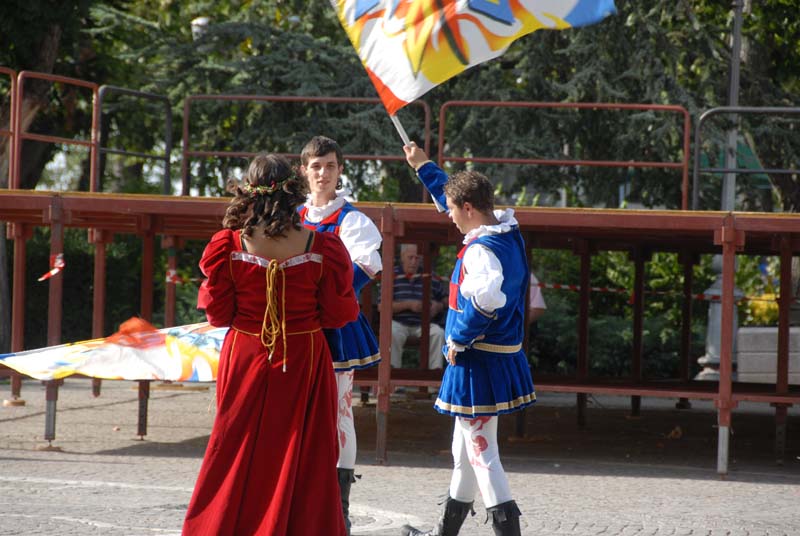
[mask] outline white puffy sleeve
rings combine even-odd
[[[382,270],[382,260],[379,251],[382,240],[382,236],[377,227],[372,220],[360,211],[355,210],[348,213],[342,221],[340,228],[339,235],[350,255],[352,262],[357,265],[372,278]]]
[[[463,260],[466,273],[460,285],[460,292],[466,299],[473,299],[479,308],[485,312],[491,314],[497,309],[504,306],[507,299],[501,288],[504,279],[503,270],[501,263],[490,249],[477,243],[466,250]]]

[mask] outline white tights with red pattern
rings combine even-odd
[[[355,467],[357,448],[355,427],[352,406],[352,395],[354,370],[335,373],[337,383],[338,397],[338,436],[340,452],[337,468],[344,469],[354,469]]]
[[[479,490],[487,508],[512,500],[509,483],[500,460],[497,438],[498,417],[485,417],[467,418],[459,417],[455,419],[452,447],[454,466],[450,487],[450,497],[461,502],[472,502]]]

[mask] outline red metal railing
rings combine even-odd
[[[439,114],[439,143],[438,162],[442,164],[447,161],[456,162],[480,162],[484,163],[532,165],[565,166],[659,168],[678,169],[682,170],[681,209],[688,210],[688,178],[691,120],[688,112],[684,107],[672,105],[624,104],[602,103],[574,103],[475,101],[448,101],[442,105]],[[498,108],[573,109],[631,111],[652,111],[678,113],[683,116],[683,159],[678,162],[586,160],[564,159],[501,158],[474,156],[466,157],[448,156],[444,155],[446,120],[447,109],[456,107],[489,107]]]
[[[15,171],[9,183],[9,187],[17,189],[21,184],[21,159],[22,143],[27,140],[49,143],[56,143],[89,147],[90,151],[90,191],[94,192],[98,190],[96,158],[98,139],[98,118],[99,114],[98,103],[98,84],[78,79],[51,74],[28,71],[23,71],[18,74],[14,112],[16,127],[14,131],[14,149]],[[92,119],[91,132],[89,141],[25,132],[22,123],[22,104],[24,100],[24,91],[26,79],[35,79],[85,88],[92,90]]]
[[[9,151],[8,186],[10,187],[12,179],[14,175],[14,167],[16,162],[14,148],[14,133],[16,132],[15,119],[15,108],[14,106],[16,94],[16,80],[17,74],[15,70],[0,66],[0,74],[8,75],[10,79],[9,100],[9,129],[4,129],[0,128],[0,136],[4,136],[9,138]]]
[[[581,306],[577,328],[579,332],[579,371],[575,377],[553,382],[537,381],[539,391],[578,393],[579,412],[585,410],[587,393],[710,399],[716,403],[720,428],[729,429],[733,409],[740,400],[770,403],[776,406],[776,423],[785,427],[786,406],[799,403],[800,393],[788,383],[789,329],[788,317],[791,292],[791,259],[800,252],[797,231],[799,223],[797,216],[663,211],[568,210],[524,207],[516,213],[522,231],[541,237],[543,247],[568,248],[581,256]],[[635,254],[636,296],[643,297],[644,252],[664,250],[684,253],[684,274],[692,274],[692,256],[716,251],[723,254],[722,320],[720,382],[700,384],[688,380],[688,352],[682,351],[685,366],[677,382],[649,382],[641,372],[641,350],[633,350],[634,374],[624,382],[604,382],[587,374],[589,354],[588,337],[590,262],[596,248],[621,243]],[[92,228],[92,240],[99,246],[116,233],[143,233],[164,236],[168,248],[184,237],[207,237],[217,229],[226,202],[221,199],[179,198],[78,193],[0,192],[0,211],[4,221],[13,223],[14,255],[14,292],[12,318],[12,351],[23,350],[24,297],[26,265],[25,244],[35,226],[50,228],[51,252],[62,252],[64,227]],[[778,355],[778,377],[774,388],[733,385],[732,373],[735,260],[738,254],[766,254],[779,252],[781,260],[781,292]],[[379,225],[383,236],[383,261],[386,268],[393,264],[394,244],[405,241],[453,242],[451,222],[428,206],[387,204],[358,206]],[[440,382],[427,371],[408,371],[416,375],[401,378],[402,369],[395,374],[386,358],[376,371],[365,370],[363,383],[378,387],[376,452],[380,461],[386,461],[389,395],[395,385],[434,386]],[[23,79],[39,76],[20,73],[15,87],[11,129],[15,178],[19,180],[20,143],[23,139],[85,145],[97,152],[97,96],[96,92],[91,142],[19,133]],[[673,106],[525,103],[467,103],[497,107],[653,109],[683,113],[686,135],[689,127],[688,115],[682,108]],[[60,343],[63,276],[51,279],[48,306],[48,344]],[[378,103],[377,99],[343,99],[286,97],[223,96],[235,100]],[[684,172],[684,206],[688,183],[688,140],[685,136],[683,163],[638,162],[638,167],[682,168]],[[57,383],[47,385],[48,410],[45,439],[54,438]],[[391,342],[391,314],[381,316],[380,345],[382,355],[389,357]],[[393,285],[390,269],[382,274],[382,307],[390,305]],[[727,436],[719,435],[718,471],[727,472]],[[184,113],[184,162],[191,156],[225,155],[188,150],[188,113]],[[513,163],[551,165],[592,165],[592,161],[540,161],[519,159]],[[58,83],[72,83],[98,91],[95,85],[48,75],[40,76]],[[96,319],[102,319],[104,297],[95,295]],[[632,167],[632,162],[599,162],[594,165]],[[405,157],[369,155],[365,159],[401,160]],[[429,110],[426,105],[426,152],[429,144]],[[444,118],[442,114],[439,143],[444,148]],[[146,395],[140,390],[140,412],[146,408]],[[684,296],[689,297],[692,284],[684,282]],[[93,334],[103,331],[100,322],[93,324]],[[153,261],[150,253],[142,264],[152,267]],[[95,283],[105,271],[95,267]],[[641,321],[634,321],[634,332],[642,331]],[[187,99],[216,99],[220,96],[198,96]],[[439,161],[463,159],[445,157],[440,149]],[[476,157],[468,160],[490,162],[495,159]],[[691,319],[684,308],[684,325]],[[635,306],[642,315],[641,297]],[[102,257],[103,248],[97,248],[97,259]],[[96,189],[96,169],[91,184]],[[240,152],[230,156],[251,156]]]
[[[189,95],[184,102],[183,125],[183,153],[181,173],[182,177],[182,195],[188,195],[190,186],[189,181],[189,160],[193,157],[211,157],[216,156],[249,158],[255,156],[258,152],[236,151],[209,151],[191,150],[189,146],[189,122],[191,103],[195,101],[266,102],[319,103],[380,105],[381,101],[377,98],[327,97],[287,96],[231,95]],[[431,113],[429,105],[423,101],[419,100],[412,103],[413,106],[422,107],[424,112],[424,147],[427,153],[430,149]],[[371,160],[404,161],[405,155],[386,155],[344,154],[345,159],[354,160]],[[296,157],[296,153],[283,156]]]

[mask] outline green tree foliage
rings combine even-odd
[[[188,94],[285,95],[316,97],[374,97],[374,90],[339,26],[333,10],[301,3],[272,2],[228,2],[187,4],[185,9],[177,9],[177,3],[170,3],[171,9],[163,10],[158,21],[147,20],[147,15],[100,4],[91,11],[103,35],[108,37],[121,60],[149,65],[148,76],[143,85],[144,89],[168,95],[175,104],[175,114],[179,119],[184,111],[179,106]],[[253,103],[212,101],[192,104],[188,144],[192,150],[238,152],[270,151],[297,154],[311,136],[322,133],[338,139],[347,154],[400,154],[400,145],[382,106],[323,104],[312,106],[283,102]],[[193,191],[202,195],[219,195],[225,192],[226,178],[237,173],[246,162],[243,158],[199,158],[191,160],[190,172]],[[385,172],[381,163],[370,160],[349,162],[347,173],[360,200],[380,197],[380,179]],[[411,133],[421,133],[422,114],[403,111]],[[139,34],[139,46],[130,46],[125,32]],[[192,22],[202,15],[208,22],[191,33]],[[417,193],[414,200],[419,200],[419,186],[408,180]],[[390,186],[389,191],[404,191]]]
[[[86,22],[90,0],[67,2],[56,2],[44,0],[24,1],[9,0],[0,4],[0,64],[19,71],[27,70],[90,79],[92,73],[80,70],[83,59],[93,53],[80,31]],[[86,137],[85,93],[70,87],[57,87],[49,83],[34,80],[26,84],[20,122],[25,130],[67,137],[76,135]],[[56,149],[53,145],[29,142],[23,146],[21,173],[23,187],[35,186],[42,168],[52,157]],[[0,136],[0,186],[6,186],[8,165],[7,138]],[[4,106],[0,111],[0,125],[8,125],[9,109]]]

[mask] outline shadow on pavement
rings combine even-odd
[[[642,408],[639,417],[632,418],[628,409],[591,407],[586,411],[586,426],[577,425],[577,409],[573,406],[548,406],[537,404],[525,410],[524,421],[525,437],[516,437],[517,417],[513,415],[501,416],[499,430],[501,455],[507,470],[543,473],[608,474],[670,478],[679,477],[717,479],[717,414],[707,409]],[[776,462],[774,417],[769,412],[734,413],[728,480],[790,479],[800,482],[800,419],[790,415],[787,425],[786,444],[781,466]],[[393,400],[388,421],[388,464],[427,467],[448,467],[452,463],[450,451],[453,418],[439,414],[433,409],[431,400]],[[359,463],[375,464],[376,419],[374,406],[355,408],[359,445]]]
[[[153,442],[146,440],[138,441],[126,447],[121,448],[104,450],[96,452],[97,455],[126,456],[178,457],[185,458],[203,458],[209,438],[208,434],[179,442]]]

